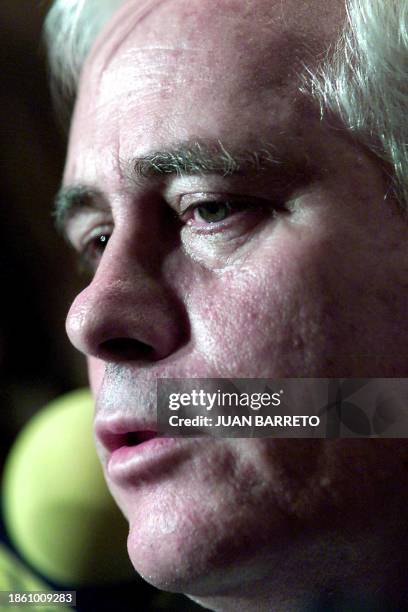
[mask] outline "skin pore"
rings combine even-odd
[[[398,551],[406,535],[407,443],[402,440],[183,439],[173,443],[166,460],[135,463],[131,475],[111,477],[108,452],[97,433],[102,424],[120,418],[149,426],[155,419],[155,380],[159,377],[405,377],[408,373],[406,224],[395,202],[383,199],[388,187],[381,165],[345,132],[321,120],[316,106],[298,91],[303,61],[313,67],[340,30],[345,18],[343,2],[266,1],[169,0],[144,4],[126,3],[99,37],[83,70],[72,126],[60,204],[67,237],[93,268],[93,280],[73,302],[66,325],[72,343],[88,357],[90,381],[96,400],[95,426],[98,449],[111,492],[130,523],[128,551],[136,570],[159,588],[184,592],[215,610],[291,610],[326,589],[361,590],[381,597],[401,592]],[[195,162],[174,168],[174,160],[181,152]],[[229,174],[220,160],[235,159]],[[393,558],[384,569],[385,554]]]

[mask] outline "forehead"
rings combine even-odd
[[[271,42],[278,35],[308,39],[308,45],[314,37],[315,42],[331,40],[338,32],[339,28],[345,17],[345,0],[328,0],[323,4],[317,0],[126,0],[115,14],[98,38],[89,57],[94,61],[99,55],[104,65],[107,57],[112,57],[118,49],[118,44],[133,45],[135,40],[147,45],[153,41],[176,40],[181,47],[190,44],[208,43],[214,49],[226,42],[230,42],[232,35],[240,40],[244,48],[246,42],[249,48],[262,44],[265,38]],[[133,35],[137,36],[130,41],[126,40]]]
[[[222,138],[224,132],[234,140],[237,120],[240,124],[239,139],[249,141],[254,133],[264,130],[266,113],[270,127],[292,123],[292,103],[299,84],[298,75],[307,63],[309,67],[337,36],[344,19],[343,1],[331,0],[322,7],[320,1],[282,0],[152,0],[137,2],[133,0],[125,3],[100,35],[84,67],[72,127],[66,173],[70,175],[78,169],[78,149],[82,157],[82,175],[86,165],[91,174],[95,172],[95,147],[105,154],[105,168],[113,164],[119,150],[122,155],[133,154],[136,142],[139,155],[168,143],[161,142],[171,136],[178,141],[191,138]]]

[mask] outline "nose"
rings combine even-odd
[[[132,360],[161,360],[174,352],[183,344],[186,334],[186,320],[182,303],[175,293],[159,279],[150,274],[136,261],[112,256],[104,263],[102,259],[94,279],[77,297],[73,303],[67,316],[66,329],[72,344],[85,355],[112,362],[122,362]]]

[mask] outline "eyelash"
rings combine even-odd
[[[271,211],[271,204],[260,200],[240,199],[235,201],[227,198],[223,199],[214,199],[210,200],[204,200],[194,203],[181,212],[176,214],[181,223],[200,234],[219,233],[225,230],[229,224],[229,219],[235,214],[248,210],[257,211],[268,208]],[[95,270],[98,262],[102,256],[113,230],[111,227],[106,231],[102,231],[102,226],[101,229],[95,228],[91,236],[84,241],[79,252],[81,268],[85,270]],[[228,213],[224,219],[212,222],[203,220],[203,225],[194,225],[194,216],[196,212],[199,213],[200,209],[210,208],[219,205],[226,206]],[[275,204],[272,209],[275,212],[287,210],[283,206]]]
[[[90,272],[96,269],[97,262],[101,258],[103,251],[104,251],[112,233],[112,227],[102,232],[102,229],[95,228],[90,237],[84,240],[79,250],[79,263],[80,271],[85,272]]]
[[[196,202],[187,208],[181,213],[178,216],[182,222],[191,226],[193,221],[196,220],[194,215],[196,213],[200,214],[201,220],[205,225],[210,226],[218,225],[222,223],[234,213],[240,212],[243,209],[247,209],[254,206],[250,201],[240,201],[234,202],[227,199],[223,200],[219,199],[212,200]],[[202,213],[203,209],[209,209],[224,206],[227,210],[227,216],[221,219],[211,221],[203,219]],[[210,210],[210,214],[217,214]]]

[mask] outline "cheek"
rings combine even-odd
[[[373,329],[383,330],[385,324],[378,320],[381,315],[375,295],[380,281],[375,278],[376,262],[358,235],[348,232],[349,240],[345,250],[342,231],[333,232],[332,225],[323,213],[317,218],[313,217],[307,224],[283,224],[272,233],[260,235],[258,239],[248,244],[245,257],[218,274],[209,277],[196,287],[191,299],[190,316],[198,350],[216,376],[235,377],[351,376],[357,372],[369,371],[375,366],[374,357],[368,357],[381,347],[380,340],[370,333],[369,322],[374,319]]]
[[[213,368],[227,376],[279,377],[306,374],[305,347],[312,347],[321,353],[320,325],[327,307],[327,290],[331,282],[330,276],[323,281],[320,275],[325,246],[317,241],[282,236],[261,247],[256,246],[242,265],[237,266],[212,279],[197,292],[192,303],[192,325],[197,341],[203,352],[213,360]]]

